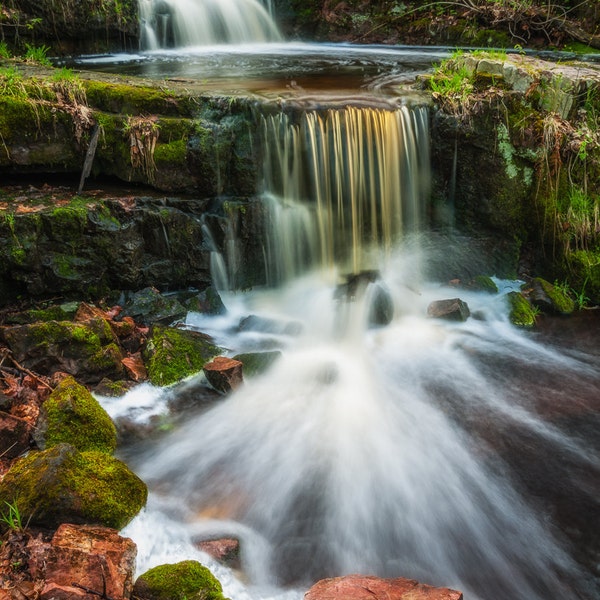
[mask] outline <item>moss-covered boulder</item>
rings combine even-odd
[[[491,277],[482,275],[477,275],[471,283],[469,287],[476,290],[489,293],[494,294],[498,293],[498,288],[496,284]]]
[[[151,569],[137,578],[132,595],[140,600],[224,600],[221,584],[208,569],[197,561],[188,560],[173,564],[161,565]]]
[[[563,289],[554,285],[542,278],[538,277],[531,282],[532,290],[530,296],[533,305],[545,312],[551,312],[566,315],[571,314],[575,308],[575,302],[567,294]]]
[[[94,524],[120,529],[129,523],[145,505],[147,498],[147,487],[123,462],[102,452],[94,451],[80,452],[70,444],[59,444],[49,449],[31,453],[15,462],[0,484],[0,504],[7,502],[16,505],[24,522],[43,527],[53,528],[64,522]]]
[[[521,292],[508,292],[507,296],[510,308],[509,319],[513,325],[524,328],[530,328],[534,326],[536,321],[536,313],[535,311],[527,299]]]
[[[107,320],[97,318],[85,322],[55,321],[41,322],[0,328],[0,338],[11,350],[22,365],[37,372],[52,374],[61,371],[77,377],[79,381],[90,382],[99,382],[103,377],[118,378],[123,375],[122,354],[115,336]]]
[[[156,325],[152,330],[151,335],[144,350],[144,357],[150,381],[155,385],[164,386],[175,383],[189,376],[200,372],[205,364],[222,353],[222,349],[212,343],[211,339],[205,334],[198,332]]]
[[[99,403],[85,387],[77,383],[71,376],[61,381],[43,405],[41,410],[38,431],[42,436],[36,436],[41,447],[50,448],[58,444],[69,443],[80,451],[97,451],[112,454],[117,447],[117,435],[115,426],[110,417]]]

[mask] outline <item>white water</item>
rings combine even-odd
[[[534,371],[562,371],[565,383],[598,386],[597,367],[562,355],[531,340],[507,323],[504,295],[460,294],[484,319],[453,325],[423,317],[429,300],[452,296],[457,291],[421,283],[418,295],[405,286],[417,284],[410,252],[397,251],[382,274],[395,300],[398,315],[387,328],[366,330],[363,318],[365,305],[352,303],[345,327],[340,325],[340,306],[333,299],[333,280],[321,272],[298,279],[279,290],[227,296],[229,315],[221,317],[188,316],[188,325],[213,333],[220,343],[237,350],[276,344],[284,354],[267,375],[247,381],[243,388],[207,412],[192,419],[142,457],[136,467],[154,491],[148,510],[123,532],[139,544],[139,572],[156,564],[196,557],[214,569],[232,599],[297,596],[316,578],[353,572],[410,577],[463,590],[466,598],[538,600],[557,597],[577,598],[564,577],[578,571],[539,513],[530,508],[511,482],[498,456],[456,419],[463,410],[480,416],[474,425],[524,429],[534,438],[591,472],[598,469],[597,455],[536,415],[535,406],[501,366],[517,356]],[[246,585],[240,584],[233,574],[192,548],[192,540],[204,531],[241,537]],[[251,313],[303,324],[303,333],[297,337],[256,333],[232,334],[239,319]],[[485,361],[491,359],[500,368],[491,378]],[[299,592],[284,592],[280,585],[293,581]],[[541,380],[537,392],[550,393]]]
[[[141,35],[141,47],[145,50],[154,50],[171,45],[178,48],[193,46],[205,46],[217,44],[241,44],[279,41],[281,36],[270,12],[270,3],[265,4],[258,0],[138,0]]]

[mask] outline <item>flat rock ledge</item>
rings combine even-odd
[[[317,582],[305,595],[305,600],[463,600],[462,592],[445,588],[440,588],[422,584],[415,580],[403,578],[384,579],[372,576],[350,575],[342,577],[327,579]]]

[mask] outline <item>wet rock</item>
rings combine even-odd
[[[104,527],[82,525],[62,524],[55,533],[50,542],[44,543],[34,538],[28,543],[30,573],[33,579],[45,581],[39,597],[44,600],[59,598],[82,598],[82,600],[99,596],[111,598],[129,598],[133,587],[133,577],[137,548],[132,540],[120,536],[116,530]]]
[[[112,454],[117,447],[117,435],[115,427],[110,417],[88,390],[77,382],[70,376],[61,381],[42,406],[36,431],[35,438],[38,446],[42,449],[65,443],[70,444],[82,452],[92,450]]]
[[[545,280],[539,277],[533,279],[530,286],[529,299],[533,305],[542,311],[564,315],[570,315],[575,309],[575,303],[564,291]]]
[[[98,525],[121,529],[144,507],[147,497],[147,487],[124,463],[103,452],[91,451],[82,453],[69,444],[60,444],[47,450],[31,453],[15,462],[0,483],[0,504],[11,503],[17,498],[22,521],[52,529],[66,522],[78,524]]]
[[[137,352],[132,355],[121,360],[130,379],[136,382],[141,382],[148,379],[148,374],[140,352]]]
[[[148,372],[149,379],[154,385],[164,386],[172,384],[201,371],[206,362],[221,354],[222,349],[213,344],[209,336],[202,333],[157,325],[152,328],[150,337],[143,352],[143,356]]]
[[[277,335],[281,335],[298,336],[302,331],[302,324],[297,322],[288,322],[254,315],[250,315],[240,320],[239,327],[239,331],[243,332],[247,331]]]
[[[438,588],[423,584],[415,580],[402,578],[388,579],[383,579],[371,576],[349,575],[348,576],[322,580],[313,585],[305,595],[305,600],[436,600],[462,600],[464,595],[460,592],[446,588]]]
[[[198,549],[204,552],[222,564],[232,569],[241,569],[240,554],[240,543],[238,539],[232,538],[220,538],[218,539],[196,541],[194,544]]]
[[[225,393],[232,391],[239,387],[243,381],[243,373],[242,375],[243,364],[238,360],[221,356],[216,358],[212,361],[204,365],[203,370],[208,382],[218,391]]]
[[[93,388],[93,391],[96,395],[101,396],[114,398],[123,396],[137,384],[133,381],[124,381],[126,380],[115,381],[105,378]]]
[[[131,295],[125,304],[122,314],[123,317],[128,316],[134,319],[134,321],[148,325],[153,323],[170,324],[179,319],[185,317],[187,310],[176,298],[163,295],[156,288],[148,287]]]
[[[12,415],[5,412],[0,412],[0,456],[7,459],[14,458],[29,450],[32,431],[33,427],[24,419]]]
[[[368,307],[367,318],[368,325],[372,327],[383,326],[388,324],[392,321],[394,314],[394,304],[393,299],[389,291],[382,281],[379,271],[373,270],[365,270],[360,272],[347,275],[344,283],[337,286],[334,292],[334,298],[338,300],[351,301],[361,298],[366,294],[369,303]]]
[[[470,283],[468,287],[475,290],[489,293],[490,294],[495,294],[499,292],[498,288],[496,284],[491,278],[487,276],[479,275],[474,278]]]
[[[210,286],[195,296],[187,300],[184,304],[188,310],[202,313],[216,315],[225,314],[227,310],[216,288]]]
[[[536,322],[536,314],[533,308],[525,296],[520,292],[513,291],[507,294],[507,298],[510,306],[509,319],[512,324],[518,327],[525,328],[530,328],[534,326]]]
[[[428,317],[455,321],[466,321],[470,315],[469,307],[465,302],[458,298],[446,299],[431,302],[427,309],[427,313]]]
[[[238,354],[233,357],[236,360],[241,362],[243,366],[243,373],[245,377],[250,377],[264,373],[270,368],[275,361],[279,359],[282,355],[281,351],[275,350],[276,351],[256,352],[251,352]]]
[[[187,560],[174,564],[161,565],[151,569],[143,574],[136,580],[133,592],[133,596],[139,600],[168,600],[174,598],[186,598],[190,600],[224,600],[221,583],[211,574],[210,570],[196,561]]]

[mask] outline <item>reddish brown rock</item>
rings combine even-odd
[[[470,315],[470,312],[467,303],[458,298],[454,298],[452,299],[447,299],[434,301],[430,303],[427,309],[427,314],[429,317],[456,321],[466,321]]]
[[[114,598],[129,598],[133,587],[133,576],[137,549],[133,541],[120,536],[116,530],[104,527],[63,524],[58,529],[49,544],[40,543],[39,540],[32,540],[30,547],[29,571],[33,579],[42,579],[45,583],[39,598],[43,600],[80,597],[84,600],[97,600],[98,596]]]
[[[350,575],[342,577],[320,580],[305,595],[305,600],[464,600],[461,592],[445,588],[438,588],[423,584],[415,580],[402,578],[384,579],[372,576]]]
[[[225,357],[217,357],[212,361],[204,365],[203,370],[209,383],[217,390],[223,393],[229,392],[240,386],[243,381],[243,376],[242,372],[243,366],[242,362],[237,360]]]
[[[195,543],[196,547],[210,556],[222,564],[234,569],[240,569],[240,545],[239,540],[232,538],[222,538],[220,539],[199,541]]]
[[[148,378],[148,374],[140,352],[137,352],[132,355],[123,359],[122,362],[129,377],[131,380],[138,382],[146,381]]]

